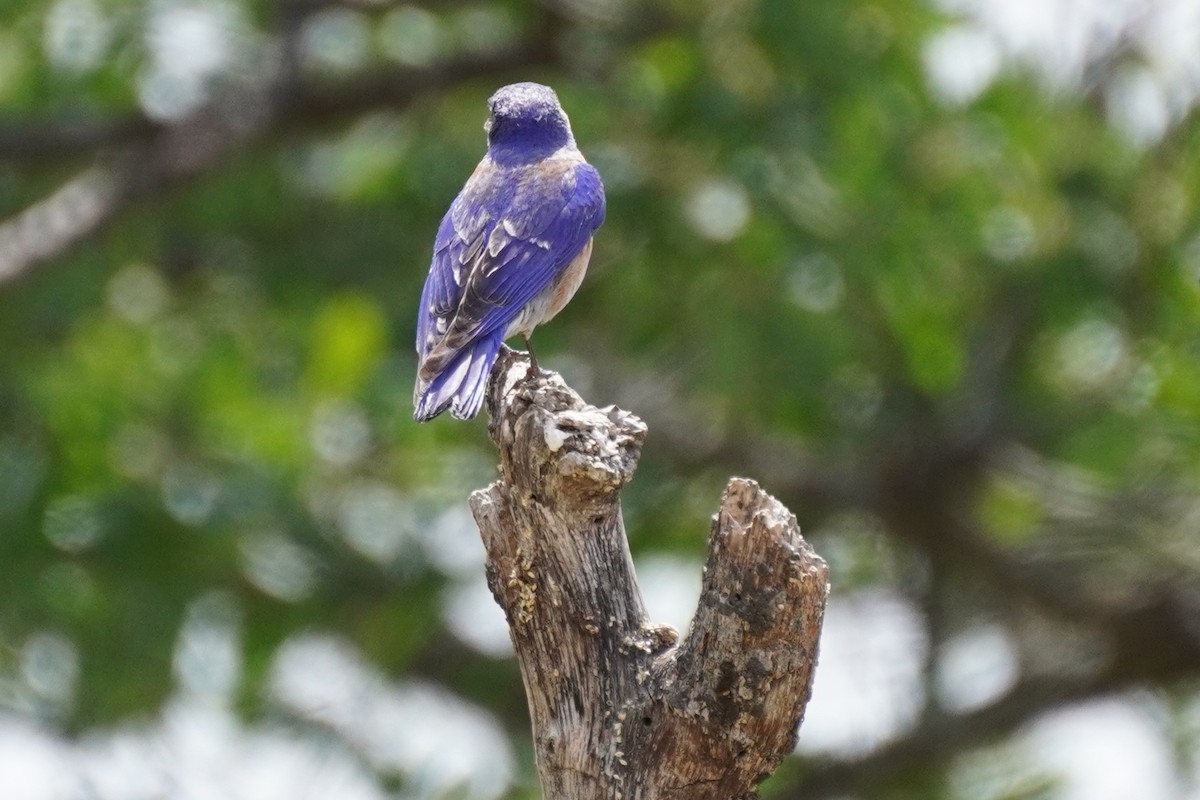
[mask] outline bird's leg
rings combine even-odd
[[[542,374],[539,366],[532,346],[530,337],[525,334],[520,334],[526,346],[530,361],[530,367],[526,375],[526,379],[532,375],[539,378]]]

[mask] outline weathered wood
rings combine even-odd
[[[794,515],[750,480],[732,478],[713,522],[699,608],[683,643],[674,629],[650,623],[636,580],[620,513],[619,492],[632,478],[647,430],[640,419],[620,409],[590,407],[554,373],[527,377],[527,357],[504,349],[489,386],[490,433],[499,450],[501,479],[471,496],[471,506],[488,552],[488,585],[505,612],[527,691],[543,793],[548,800],[737,800],[756,797],[755,787],[792,750],[810,691],[827,591],[827,567],[801,537]]]

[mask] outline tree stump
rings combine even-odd
[[[487,580],[506,616],[528,697],[542,789],[547,800],[739,800],[757,797],[756,787],[791,752],[810,692],[828,586],[826,566],[802,538],[794,515],[751,480],[732,478],[713,521],[700,601],[688,636],[681,642],[675,629],[650,623],[635,576],[622,521],[618,494],[633,476],[648,428],[626,410],[588,406],[555,372],[529,376],[528,356],[503,348],[488,389],[489,432],[499,451],[501,480],[472,494],[470,504],[487,550]]]

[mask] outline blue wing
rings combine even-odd
[[[535,165],[500,167],[486,157],[442,220],[435,243],[433,261],[422,297],[418,322],[416,348],[422,359],[418,386],[433,379],[476,341],[498,342],[521,309],[549,285],[582,249],[604,218],[605,200],[599,174],[582,160],[557,160]]]

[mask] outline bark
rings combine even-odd
[[[527,357],[505,349],[492,375],[488,401],[491,437],[499,449],[501,480],[471,495],[471,506],[488,553],[488,585],[507,616],[530,707],[538,767],[545,797],[555,800],[734,800],[757,797],[755,787],[791,752],[810,692],[828,586],[826,566],[802,538],[794,516],[750,479],[731,479],[713,521],[701,597],[687,637],[681,642],[675,629],[650,623],[637,583],[622,521],[618,492],[632,479],[647,431],[640,419],[621,409],[590,407],[553,372],[529,377]]]

